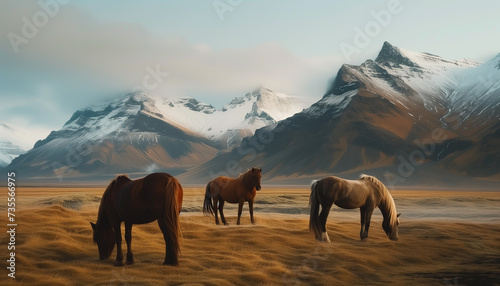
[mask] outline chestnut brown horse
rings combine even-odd
[[[144,224],[157,220],[166,244],[166,252],[164,265],[178,265],[180,227],[179,229],[179,214],[182,208],[183,190],[179,182],[171,175],[164,173],[154,173],[140,179],[132,180],[125,175],[118,176],[109,184],[102,197],[96,223],[91,223],[93,230],[93,241],[97,243],[101,261],[110,257],[116,242],[117,248],[116,258],[114,266],[123,266],[123,258],[121,244],[122,240],[121,229],[121,223],[125,222],[125,238],[127,245],[127,256],[126,263],[131,265],[134,261],[131,249],[132,229],[132,224]]]
[[[399,218],[400,214],[396,214],[396,207],[393,198],[382,182],[372,176],[362,175],[359,180],[348,180],[331,176],[313,182],[311,186],[310,205],[310,220],[309,224],[310,230],[314,232],[317,240],[331,242],[326,231],[326,221],[333,204],[346,209],[351,209],[360,208],[361,218],[361,226],[360,237],[363,241],[367,240],[371,217],[375,208],[378,207],[381,211],[383,215],[383,228],[390,240],[398,240],[398,232]],[[321,213],[318,212],[321,205]]]
[[[253,215],[253,205],[256,194],[261,188],[261,184],[260,182],[262,169],[253,168],[236,178],[232,178],[221,176],[209,182],[206,186],[206,192],[203,207],[203,213],[206,215],[215,215],[215,221],[217,225],[219,222],[217,211],[220,210],[221,219],[224,225],[228,225],[223,212],[224,202],[235,203],[239,203],[237,225],[240,225],[240,219],[244,202],[248,201],[252,225],[255,221]]]

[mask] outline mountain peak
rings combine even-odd
[[[411,67],[418,67],[418,65],[412,61],[405,55],[404,50],[390,44],[389,42],[385,41],[382,48],[379,53],[376,59],[375,58],[375,62],[380,63],[391,63],[397,66],[403,65]]]
[[[133,92],[126,94],[123,100],[123,102],[131,103],[133,104],[142,103],[147,101],[151,101],[152,99],[151,95],[144,91],[136,91],[138,92]]]
[[[253,97],[256,97],[258,101],[262,99],[262,96],[279,96],[279,94],[275,92],[268,88],[262,86],[257,88],[251,92],[246,94],[245,97],[249,99]]]

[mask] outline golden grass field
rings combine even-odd
[[[373,218],[368,241],[362,242],[359,238],[359,211],[332,209],[327,226],[332,243],[319,243],[308,230],[308,200],[309,192],[307,188],[267,188],[257,194],[255,206],[256,225],[251,225],[246,203],[241,226],[236,226],[236,206],[227,204],[224,210],[230,226],[216,226],[213,217],[204,217],[201,212],[204,188],[184,188],[184,207],[180,218],[183,235],[181,242],[182,254],[177,267],[163,266],[165,246],[162,235],[156,223],[134,226],[132,243],[135,261],[133,266],[113,267],[115,251],[109,260],[99,261],[97,247],[93,242],[90,221],[95,222],[99,203],[104,188],[18,188],[16,216],[18,225],[16,232],[16,279],[9,278],[5,266],[0,281],[2,285],[34,285],[38,284],[55,285],[361,285],[500,285],[500,192],[398,191],[392,191],[399,212],[403,213],[397,242],[390,241],[382,231],[380,211],[376,210]],[[3,262],[8,258],[6,232],[2,231],[0,243]],[[0,209],[6,230],[6,189],[2,188]]]

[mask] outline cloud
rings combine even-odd
[[[293,94],[319,98],[325,90],[329,78],[333,75],[340,62],[336,58],[318,59],[299,58],[277,43],[262,43],[251,47],[215,50],[203,43],[192,43],[181,37],[171,38],[162,38],[151,35],[144,27],[133,23],[103,22],[92,18],[89,14],[74,5],[60,5],[57,13],[26,43],[20,44],[18,54],[7,39],[3,38],[0,43],[0,53],[6,58],[0,69],[1,79],[0,96],[2,100],[16,96],[21,104],[28,98],[33,100],[25,106],[27,111],[43,106],[32,104],[43,97],[44,109],[51,112],[53,121],[65,120],[74,110],[117,95],[142,85],[150,70],[158,69],[169,75],[157,84],[152,92],[164,95],[191,95],[218,106],[236,96],[240,96],[258,86],[263,85],[275,90]],[[0,33],[6,35],[12,32],[22,37],[23,17],[29,20],[43,9],[35,2],[1,4],[0,15],[1,20]],[[44,110],[37,110],[36,115],[41,116]],[[50,121],[47,117],[33,121]],[[171,30],[176,27],[164,27]],[[1,112],[9,112],[2,108]]]

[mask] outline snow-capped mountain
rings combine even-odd
[[[291,116],[309,106],[308,102],[303,99],[272,91],[266,88],[260,88],[248,93],[242,97],[238,97],[234,99],[228,104],[218,110],[212,106],[198,101],[192,98],[171,99],[165,98],[157,102],[156,106],[169,121],[174,122],[208,138],[222,143],[224,147],[229,148],[236,146],[240,143],[242,138],[253,135],[255,130],[275,123]]]
[[[4,122],[0,122],[0,167],[4,167],[11,163],[12,160],[18,156],[26,152],[32,148],[37,140],[44,137],[48,135],[48,131],[44,130],[37,129],[29,130],[22,127],[11,124]]]
[[[332,84],[323,97],[307,109],[302,100],[262,88],[235,99],[220,109],[191,98],[157,98],[144,93],[135,93],[107,104],[76,111],[61,130],[52,132],[47,138],[36,143],[33,149],[13,160],[9,167],[13,169],[21,168],[29,176],[66,178],[72,176],[106,174],[141,172],[145,173],[159,169],[176,174],[184,173],[180,179],[190,182],[204,183],[216,174],[236,176],[247,168],[257,166],[263,168],[266,180],[296,181],[307,182],[311,179],[333,174],[353,177],[365,172],[378,176],[389,185],[426,185],[451,184],[460,185],[466,177],[491,180],[500,180],[500,55],[483,64],[468,60],[447,60],[432,54],[414,52],[398,48],[386,42],[375,60],[368,60],[360,65],[342,65]]]
[[[167,121],[155,106],[155,100],[145,93],[136,93],[104,105],[78,110],[60,130],[51,132],[47,138],[36,143],[33,149],[13,160],[9,167],[15,170],[22,169],[24,174],[34,177],[57,177],[61,179],[80,176],[84,174],[112,174],[128,172],[151,172],[158,169],[167,170],[173,173],[180,172],[192,166],[213,158],[218,150],[217,145],[211,141],[195,133]]]
[[[357,174],[366,171],[384,178],[387,173],[396,178],[399,184],[414,184],[426,176],[428,185],[438,181],[453,180],[440,175],[444,172],[473,176],[490,176],[500,174],[500,130],[499,115],[500,95],[498,65],[498,57],[484,64],[468,60],[447,60],[432,54],[414,52],[398,48],[386,42],[375,60],[368,60],[359,66],[343,65],[323,98],[304,111],[280,122],[272,133],[273,140],[269,142],[259,142],[260,132],[270,132],[264,128],[256,131],[255,136],[243,140],[241,146],[230,153],[220,155],[185,176],[193,179],[203,177],[208,170],[221,169],[225,162],[234,161],[243,169],[253,166],[261,166],[265,171],[266,178],[279,178],[283,180],[300,174],[306,181],[319,175],[340,174]],[[481,153],[477,146],[488,150]],[[260,148],[255,147],[257,142]]]
[[[242,97],[238,97],[219,110],[210,105],[202,103],[193,98],[172,99],[155,97],[143,92],[129,94],[122,98],[103,105],[91,107],[76,111],[60,130],[51,132],[46,139],[38,141],[33,149],[13,161],[10,167],[37,176],[77,177],[83,174],[102,174],[132,172],[149,172],[159,169],[168,170],[172,173],[178,173],[212,159],[220,151],[237,145],[243,137],[252,135],[256,129],[275,123],[303,109],[304,105],[294,98],[280,93],[274,93],[268,89],[260,88]]]

